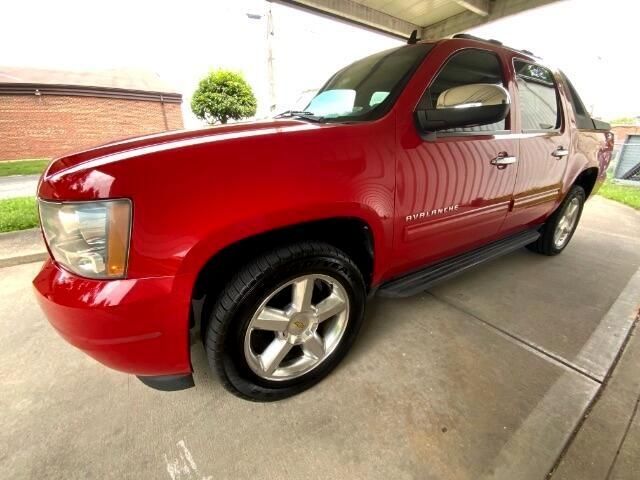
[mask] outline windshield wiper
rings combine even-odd
[[[274,116],[275,119],[284,118],[299,117],[301,118],[319,122],[322,121],[323,117],[315,115],[313,112],[292,110],[288,110]]]

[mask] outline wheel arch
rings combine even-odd
[[[217,295],[240,265],[257,256],[282,244],[311,240],[323,241],[342,250],[353,259],[363,275],[368,289],[371,288],[374,270],[375,250],[374,232],[369,224],[361,218],[353,217],[335,217],[312,221],[304,222],[273,229],[243,238],[221,249],[211,256],[198,272],[192,291],[191,327],[199,327],[204,332],[205,324]]]
[[[595,186],[598,179],[599,169],[596,167],[588,167],[579,173],[571,184],[581,186],[584,190],[587,198],[589,198],[594,189]]]

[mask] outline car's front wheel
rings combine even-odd
[[[215,304],[206,332],[207,355],[212,368],[218,373],[226,387],[239,396],[253,400],[264,401],[276,400],[293,395],[315,384],[328,374],[344,356],[353,342],[361,324],[364,312],[365,286],[361,273],[348,256],[337,248],[320,242],[305,242],[281,248],[260,256],[242,268],[227,285]]]

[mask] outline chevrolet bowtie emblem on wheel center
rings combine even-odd
[[[297,320],[293,322],[293,323],[295,327],[301,330],[305,327],[305,323],[303,321]]]

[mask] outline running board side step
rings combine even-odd
[[[474,250],[455,256],[404,276],[388,281],[381,285],[377,291],[377,295],[384,297],[397,298],[408,297],[429,289],[438,283],[453,277],[471,268],[493,259],[512,252],[537,240],[540,235],[538,229],[531,229],[492,243]]]

